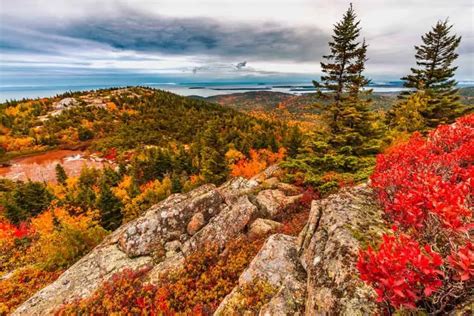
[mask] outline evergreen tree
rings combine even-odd
[[[100,193],[96,205],[99,210],[100,214],[100,222],[101,226],[108,230],[114,230],[120,226],[122,222],[123,216],[121,211],[122,205],[121,201],[114,195],[109,184],[105,179],[102,179],[100,187]]]
[[[4,214],[7,219],[13,223],[17,224],[39,214],[47,208],[53,198],[53,196],[48,190],[45,184],[38,182],[29,181],[24,183],[20,183],[15,189],[7,194],[2,202],[4,209]]]
[[[220,183],[226,179],[228,172],[225,157],[226,147],[219,138],[218,133],[218,126],[216,121],[212,121],[204,132],[201,137],[200,146],[200,159],[201,157],[200,165],[201,173],[207,182]]]
[[[61,164],[57,163],[55,167],[56,177],[57,180],[59,184],[65,185],[66,183],[67,178],[68,178],[66,173],[64,169]]]
[[[290,131],[287,137],[288,137],[285,143],[287,143],[285,145],[287,149],[287,153],[288,157],[293,158],[295,158],[299,152],[299,151],[303,144],[303,135],[300,130],[297,126],[293,126]]]
[[[366,142],[367,137],[372,137],[375,132],[372,127],[373,115],[370,110],[371,90],[362,90],[370,82],[363,74],[365,67],[367,48],[365,41],[359,42],[361,27],[351,4],[340,22],[335,24],[332,40],[329,44],[330,48],[330,54],[322,57],[327,61],[321,63],[323,75],[320,83],[313,81],[317,88],[327,90],[326,94],[331,100],[322,111],[332,136],[329,141],[332,146],[336,147],[351,146],[355,152],[361,153],[362,147]]]
[[[463,108],[459,101],[460,98],[456,87],[457,83],[453,78],[457,67],[452,65],[459,55],[456,52],[461,40],[461,36],[453,35],[449,35],[453,26],[448,24],[448,20],[443,21],[439,21],[429,32],[422,36],[423,45],[415,46],[416,53],[415,55],[417,68],[411,68],[411,73],[402,79],[406,88],[410,88],[412,90],[401,93],[401,98],[405,98],[410,95],[415,91],[421,90],[425,90],[429,98],[428,104],[421,113],[425,119],[428,127],[434,127],[440,124],[453,122],[455,118],[463,114]]]

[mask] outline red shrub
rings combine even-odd
[[[56,313],[56,315],[75,315],[79,314],[102,315],[115,314],[132,315],[158,315],[155,311],[154,299],[157,288],[151,285],[143,285],[144,279],[149,269],[145,268],[137,271],[126,269],[119,273],[114,274],[111,279],[103,284],[90,298],[62,306]]]
[[[378,156],[376,169],[371,178],[372,183],[385,210],[391,219],[405,228],[412,227],[418,229],[423,228],[429,215],[433,215],[437,217],[444,227],[464,232],[473,227],[472,220],[472,212],[474,196],[474,115],[470,115],[449,126],[441,126],[430,134],[426,141],[418,134],[413,135],[409,142],[395,147],[390,150],[385,154]]]
[[[5,239],[9,238],[14,239],[22,239],[30,236],[33,232],[30,228],[26,223],[22,223],[18,226],[13,225],[7,222],[0,222],[0,239]]]
[[[443,277],[443,272],[439,270],[443,260],[439,254],[431,250],[430,246],[421,247],[418,243],[409,236],[404,234],[396,236],[384,235],[382,243],[378,251],[374,251],[370,247],[365,251],[360,251],[357,267],[361,275],[361,279],[372,285],[378,295],[378,301],[381,302],[386,300],[393,306],[397,308],[402,306],[408,308],[415,308],[415,304],[420,298],[424,296],[428,297],[442,285],[441,275]]]
[[[448,262],[451,268],[456,272],[455,279],[463,281],[467,281],[474,278],[474,245],[472,242],[468,242],[466,246],[459,248],[458,251],[452,254],[447,257]]]
[[[473,229],[474,189],[474,115],[469,115],[448,126],[441,126],[429,134],[426,140],[419,134],[415,133],[407,143],[399,145],[378,156],[375,171],[371,178],[373,187],[390,221],[400,226],[401,232],[391,236],[385,236],[378,250],[369,249],[360,252],[357,266],[362,280],[371,285],[377,292],[379,301],[383,301],[396,308],[403,307],[412,308],[422,306],[428,311],[436,314],[449,312],[456,304],[468,297],[474,282],[474,245],[469,241]],[[433,253],[432,248],[438,251]]]

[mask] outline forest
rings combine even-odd
[[[172,194],[188,192],[206,183],[221,184],[234,177],[251,178],[271,165],[278,164],[283,168],[285,181],[297,185],[306,195],[301,207],[308,207],[308,202],[370,179],[392,231],[361,249],[357,266],[361,280],[373,287],[383,310],[390,313],[400,310],[423,310],[429,313],[447,312],[452,303],[470,294],[474,278],[474,247],[472,243],[474,128],[471,103],[466,96],[462,100],[455,80],[457,49],[461,40],[453,31],[448,21],[440,21],[422,37],[422,44],[416,47],[416,67],[409,70],[403,79],[406,90],[388,101],[374,96],[367,86],[370,81],[364,74],[369,46],[361,37],[360,22],[351,6],[334,28],[328,55],[323,56],[321,80],[312,82],[319,91],[307,97],[303,107],[294,99],[295,110],[286,117],[265,114],[266,101],[255,101],[260,106],[254,113],[252,102],[241,101],[249,108],[239,111],[239,106],[223,106],[200,99],[181,97],[168,92],[142,87],[133,87],[68,93],[50,98],[6,102],[0,105],[0,161],[6,163],[14,158],[61,148],[84,148],[113,163],[101,169],[84,167],[78,176],[70,176],[59,163],[56,167],[56,181],[42,182],[0,179],[0,314],[8,314],[39,289],[57,279],[59,275],[103,240],[110,232],[142,215],[149,208]],[[138,310],[155,308],[158,314],[206,314],[216,309],[216,302],[233,288],[239,274],[262,244],[261,240],[251,241],[235,240],[223,258],[211,247],[188,258],[188,267],[176,276],[170,276],[161,287],[142,286],[142,271],[126,271],[104,285],[89,299],[61,307],[57,314],[134,313]],[[260,304],[269,289],[262,285],[250,294],[249,304]],[[296,234],[305,218],[293,218],[286,228]],[[116,293],[135,298],[118,300],[111,304]],[[226,278],[225,290],[216,294],[223,278]],[[192,283],[195,275],[202,276],[201,283]],[[68,106],[60,106],[63,99],[72,100]]]

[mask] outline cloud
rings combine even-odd
[[[237,76],[256,73],[316,73],[322,56],[328,52],[327,44],[333,23],[339,20],[348,3],[344,0],[301,0],[283,1],[261,0],[257,1],[205,0],[200,1],[182,0],[136,0],[132,2],[123,0],[43,0],[0,0],[0,67],[15,66],[33,67],[33,63],[47,67],[55,64],[74,67],[87,66],[92,70],[105,68],[147,72],[151,71],[217,74],[223,72]],[[464,78],[472,78],[474,66],[473,54],[472,5],[471,0],[459,0],[454,3],[443,0],[418,1],[406,0],[354,0],[354,6],[362,21],[363,33],[369,44],[367,72],[371,75],[397,77],[406,73],[414,63],[414,45],[419,44],[421,35],[437,20],[448,16],[455,25],[455,31],[463,36],[460,52],[458,76]],[[249,62],[251,67],[241,61]]]
[[[229,60],[233,59],[242,58],[253,60],[258,59],[306,61],[312,60],[323,53],[324,45],[330,36],[317,28],[284,26],[273,23],[238,23],[228,24],[211,19],[189,18],[175,18],[147,15],[136,13],[132,14],[128,13],[120,17],[87,19],[52,28],[42,27],[43,31],[75,39],[80,39],[109,45],[114,49],[174,55],[182,55],[215,56]]]

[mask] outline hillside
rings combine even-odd
[[[240,111],[253,114],[254,116],[261,117],[281,119],[291,122],[303,123],[307,128],[313,128],[318,120],[318,115],[321,111],[322,106],[327,105],[328,101],[320,98],[314,93],[306,93],[299,95],[295,95],[286,93],[269,91],[250,91],[252,92],[237,93],[207,97],[208,98],[195,97],[215,103]],[[372,106],[372,110],[390,110],[397,100],[397,93],[374,93],[371,97],[373,101]],[[465,87],[460,89],[461,103],[468,105],[473,105],[473,87]]]
[[[348,276],[356,273],[355,264],[358,248],[362,241],[355,238],[353,232],[363,232],[369,224],[372,236],[379,236],[383,230],[380,211],[374,203],[371,190],[364,186],[346,190],[325,200],[313,202],[307,225],[302,220],[295,227],[294,220],[301,214],[308,216],[309,206],[298,188],[278,182],[278,168],[271,168],[251,180],[235,179],[220,187],[204,186],[184,195],[175,195],[156,205],[139,218],[129,223],[113,233],[101,244],[67,271],[56,281],[39,292],[17,309],[14,315],[50,314],[63,303],[73,303],[63,308],[62,314],[79,313],[83,308],[73,302],[77,299],[86,299],[83,306],[98,309],[103,293],[96,297],[92,293],[100,293],[101,283],[111,278],[116,271],[130,269],[143,272],[138,279],[159,287],[167,287],[179,292],[179,287],[166,283],[169,276],[177,272],[180,278],[174,280],[183,286],[189,281],[195,282],[196,291],[203,287],[208,292],[217,291],[214,297],[200,299],[200,307],[207,315],[215,309],[215,315],[225,315],[237,313],[280,313],[285,315],[301,313],[305,310],[336,311],[345,314],[374,312],[377,306],[371,302],[372,290]],[[245,259],[246,264],[238,267],[221,266],[217,275],[207,274],[208,279],[186,280],[195,273],[212,271],[216,255],[222,260],[244,260],[242,249],[250,251],[251,256]],[[162,297],[176,307],[175,312],[187,312],[186,306],[193,303],[192,295],[206,295],[206,293],[194,293],[188,284],[181,294],[171,293],[169,297]],[[192,253],[209,256],[202,250],[211,243],[217,246],[217,253],[206,258],[210,262],[200,261]],[[322,275],[337,273],[336,281],[325,280]],[[219,278],[227,279],[224,287],[219,290]],[[314,269],[313,264],[318,258],[321,269]],[[173,303],[175,299],[180,299],[183,309]],[[233,240],[239,240],[239,249],[234,249]],[[323,240],[321,234],[330,228],[330,232]],[[256,245],[247,249],[246,242]],[[254,305],[245,303],[246,299],[252,300]],[[325,292],[325,297],[319,296],[318,291]],[[303,232],[296,236],[303,226]],[[339,266],[336,272],[333,265]],[[184,268],[192,262],[193,266]]]
[[[283,123],[270,123],[219,105],[177,96],[167,92],[137,87],[64,94],[51,98],[8,102],[0,106],[1,130],[1,158],[4,164],[0,169],[0,277],[6,277],[1,286],[0,314],[9,312],[40,288],[56,279],[59,275],[92,249],[110,232],[142,215],[148,208],[175,193],[186,193],[206,183],[222,184],[233,174],[259,172],[269,165],[282,160],[285,154],[284,146],[289,134]],[[246,167],[249,154],[257,165]],[[19,288],[15,293],[7,292]]]

